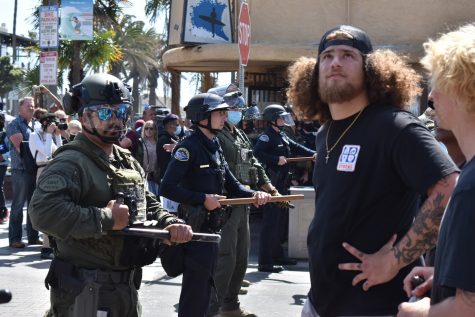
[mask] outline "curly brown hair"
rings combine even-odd
[[[407,58],[399,55],[393,51],[384,49],[386,50],[376,50],[364,56],[364,72],[366,89],[370,103],[387,104],[403,109],[407,108],[412,99],[421,93],[420,83],[421,77],[407,62]],[[301,57],[288,68],[288,74],[289,88],[287,92],[287,96],[297,116],[304,119],[317,120],[323,123],[331,119],[331,116],[328,105],[320,99],[318,89],[318,67],[318,63],[315,58]]]

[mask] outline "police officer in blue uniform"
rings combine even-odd
[[[253,149],[255,155],[261,163],[266,165],[266,172],[270,179],[272,184],[277,188],[278,192],[284,195],[288,194],[289,172],[289,166],[286,161],[291,155],[310,156],[315,155],[315,151],[307,148],[290,139],[281,129],[285,126],[293,126],[294,122],[291,115],[280,105],[268,105],[263,112],[263,119],[268,121],[268,127],[259,137]],[[259,264],[258,270],[264,272],[278,273],[284,269],[281,265],[295,265],[296,261],[285,256],[281,245],[285,237],[287,221],[288,208],[274,203],[264,206],[260,238],[259,254],[258,259]]]
[[[174,153],[162,180],[161,187],[161,195],[167,198],[180,203],[180,207],[190,205],[202,210],[206,214],[204,222],[199,224],[195,231],[219,232],[219,225],[225,224],[222,218],[223,212],[219,200],[226,197],[221,194],[225,191],[235,197],[257,197],[257,205],[265,204],[271,195],[263,192],[248,189],[239,182],[230,171],[224,157],[216,135],[224,126],[227,118],[227,111],[229,107],[219,95],[205,93],[193,97],[185,108],[186,116],[195,125],[193,134],[187,137],[175,147]],[[194,242],[185,246],[185,263],[178,313],[179,317],[188,317],[192,316],[203,317],[207,314],[213,280],[213,276],[217,258],[218,244]],[[200,212],[194,209],[190,214],[189,219]],[[218,217],[218,224],[213,221]]]

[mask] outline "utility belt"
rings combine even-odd
[[[69,262],[56,257],[52,261],[52,262],[45,281],[45,287],[49,290],[49,286],[56,288],[60,288],[72,294],[81,292],[85,284],[89,282],[94,282],[100,284],[129,284],[133,281],[136,285],[137,279],[140,279],[137,286],[135,285],[137,289],[140,287],[141,277],[141,268],[137,268],[128,270],[120,271],[81,268]]]
[[[186,223],[192,227],[193,231],[199,232],[212,233],[220,233],[222,228],[230,217],[232,209],[230,206],[224,206],[211,211],[206,210],[203,206],[196,206],[185,204],[179,204],[178,208],[178,212],[177,216],[182,219],[186,221]]]
[[[129,270],[119,271],[81,268],[67,261],[55,257],[52,262],[45,281],[45,285],[48,290],[50,286],[56,291],[64,294],[64,298],[70,298],[67,317],[82,317],[97,316],[100,297],[99,296],[100,290],[103,284],[115,284],[134,285],[136,289],[139,289],[142,276],[141,268],[137,268]]]

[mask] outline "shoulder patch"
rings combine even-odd
[[[52,174],[41,180],[41,181],[38,185],[39,188],[45,192],[56,192],[65,189],[67,185],[66,179],[61,175],[56,174]]]
[[[269,136],[265,134],[262,134],[259,138],[259,140],[265,142],[269,142]]]
[[[188,161],[190,156],[189,153],[190,152],[186,149],[187,148],[181,147],[175,151],[174,158],[179,161]]]

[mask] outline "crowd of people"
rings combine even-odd
[[[156,107],[146,106],[141,119],[130,125],[132,97],[126,84],[110,74],[91,74],[71,89],[53,114],[35,106],[33,97],[20,99],[18,116],[0,134],[0,184],[11,159],[13,198],[9,213],[0,185],[0,221],[9,220],[9,247],[19,249],[26,247],[22,239],[23,207],[28,204],[26,232],[29,245],[42,245],[41,258],[53,260],[45,283],[52,289],[49,316],[94,316],[107,313],[116,316],[141,316],[138,291],[141,281],[141,269],[161,256],[162,261],[174,261],[174,273],[184,275],[178,309],[179,317],[257,316],[240,306],[238,295],[242,293],[250,248],[249,205],[226,206],[222,199],[248,196],[263,212],[258,259],[260,272],[278,273],[297,262],[286,255],[283,246],[287,235],[289,202],[282,198],[276,204],[268,201],[287,193],[291,185],[315,186],[315,214],[308,231],[309,270],[311,286],[301,317],[378,316],[382,317],[475,316],[475,281],[470,245],[475,220],[471,211],[474,187],[473,168],[475,121],[475,25],[470,24],[424,43],[425,55],[421,62],[430,75],[429,109],[419,118],[407,111],[410,102],[421,93],[421,76],[399,55],[388,49],[375,49],[365,31],[345,24],[328,30],[320,39],[317,58],[301,58],[290,66],[288,98],[293,108],[275,104],[265,107],[261,117],[268,125],[254,142],[247,137],[250,122],[260,116],[256,106],[247,106],[236,84],[229,84],[192,97],[185,108],[187,122],[174,114],[158,115]],[[149,237],[120,234],[128,226],[165,228],[171,237],[160,242]],[[190,241],[195,231],[221,235],[220,244]],[[314,158],[296,166],[290,165],[287,159],[297,156]],[[424,282],[416,288],[412,281],[422,277]],[[4,129],[5,117],[0,115],[0,130]]]

